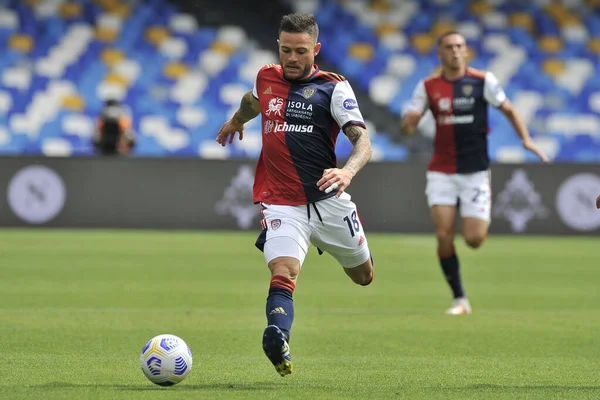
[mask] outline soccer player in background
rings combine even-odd
[[[373,281],[373,264],[366,237],[355,206],[346,190],[354,177],[370,159],[372,151],[366,128],[353,91],[348,81],[336,73],[321,71],[314,61],[321,48],[318,38],[318,25],[311,14],[291,14],[283,17],[279,29],[279,55],[281,64],[268,64],[259,69],[253,90],[243,96],[239,109],[220,129],[216,140],[223,146],[233,142],[236,131],[242,141],[244,124],[260,114],[262,118],[262,150],[257,162],[253,193],[254,203],[261,203],[262,231],[255,244],[262,251],[271,274],[270,288],[266,303],[267,326],[263,335],[263,350],[282,377],[293,372],[289,349],[290,333],[294,316],[293,294],[301,267],[311,244],[333,256],[353,282],[366,286]],[[353,145],[353,149],[343,168],[336,168],[335,144],[341,128]]]
[[[437,251],[441,268],[453,295],[452,306],[445,311],[451,315],[470,314],[472,310],[461,281],[459,262],[454,245],[454,233],[458,209],[462,218],[462,235],[467,245],[474,249],[479,248],[487,238],[491,209],[491,183],[487,142],[488,128],[488,104],[498,108],[506,117],[522,140],[524,148],[534,153],[545,163],[549,160],[538,148],[529,135],[528,129],[519,113],[515,110],[495,76],[490,72],[476,70],[467,65],[468,50],[464,37],[457,32],[447,32],[438,39],[438,55],[441,65],[437,72],[417,84],[402,119],[401,130],[404,135],[412,135],[426,109],[430,109],[436,121],[436,130],[433,155],[428,165],[426,195],[437,239]]]

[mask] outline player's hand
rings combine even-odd
[[[424,111],[410,110],[411,111],[407,111],[404,115],[404,117],[416,118],[419,119],[423,117],[424,113]]]
[[[317,185],[321,191],[328,192],[337,188],[339,190],[335,196],[339,198],[346,188],[348,188],[354,175],[350,170],[343,168],[342,169],[336,168],[330,169],[325,169],[322,177],[317,183]]]
[[[597,209],[600,209],[600,194],[596,199],[596,205]]]
[[[541,151],[533,141],[532,139],[527,139],[523,141],[523,145],[525,149],[534,153],[541,159],[543,163],[548,163],[549,161],[548,157]]]
[[[236,131],[239,133],[239,140],[243,140],[243,132],[244,126],[242,123],[241,125],[236,123],[231,119],[224,123],[220,129],[217,136],[216,141],[224,147],[227,142],[232,143],[234,139]]]
[[[412,110],[407,112],[403,115],[400,129],[402,136],[411,136],[415,133],[417,125],[424,114],[424,111]]]

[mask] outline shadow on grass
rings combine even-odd
[[[53,382],[31,386],[42,389],[66,389],[93,388],[112,389],[126,391],[149,391],[166,390],[189,391],[216,390],[246,391],[263,390],[267,390],[281,388],[281,384],[277,382],[272,382],[237,383],[218,383],[196,384],[187,384],[183,383],[169,387],[164,387],[152,384],[136,385],[121,385],[99,384],[79,384],[64,382]]]

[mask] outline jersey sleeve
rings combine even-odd
[[[252,90],[252,96],[258,100],[259,100],[258,89],[257,89],[259,81],[261,78],[261,76],[265,70],[271,66],[273,65],[271,64],[266,64],[261,67],[258,71],[256,75],[256,76]]]
[[[360,111],[358,105],[355,95],[348,81],[344,80],[337,83],[333,91],[330,108],[331,113],[337,124],[343,129],[350,124],[365,127],[364,120]]]
[[[421,112],[428,108],[428,100],[425,87],[424,81],[420,80],[417,84],[414,89],[411,97],[404,108],[404,112],[413,111]]]
[[[259,99],[257,88],[257,85],[258,75],[257,73],[257,78],[254,83],[252,90],[252,94],[254,98]]]
[[[484,97],[487,102],[491,105],[495,107],[500,107],[507,97],[501,85],[496,77],[490,72],[486,72],[485,76],[484,85]]]

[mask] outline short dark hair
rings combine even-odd
[[[316,42],[318,38],[319,30],[317,22],[312,14],[308,14],[292,13],[283,16],[280,26],[279,31],[279,35],[283,30],[283,32],[294,33],[308,33],[311,38]]]
[[[438,37],[437,42],[438,48],[442,43],[442,42],[447,36],[454,35],[458,35],[462,36],[462,34],[460,32],[456,31],[452,30],[454,31],[448,31],[444,33]]]

